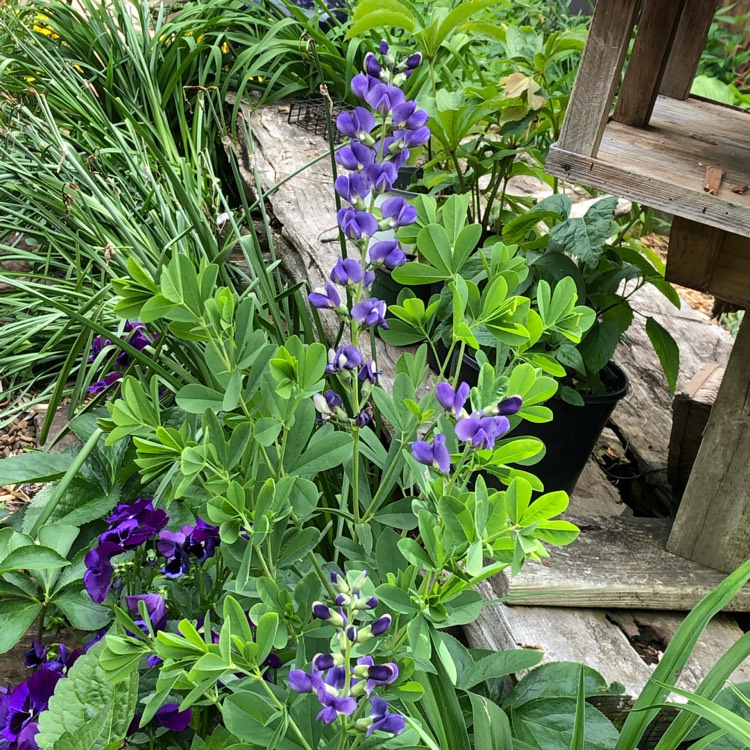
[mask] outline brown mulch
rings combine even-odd
[[[0,459],[20,454],[27,449],[36,447],[36,429],[32,415],[28,414],[17,419],[6,427],[0,430]],[[44,485],[39,483],[34,484],[12,485],[0,486],[0,506],[4,506],[10,510],[14,510],[30,501],[33,497]]]

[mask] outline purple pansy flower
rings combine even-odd
[[[337,214],[338,224],[345,235],[351,239],[359,239],[363,237],[370,237],[378,231],[379,227],[377,219],[371,214],[365,211],[356,211],[355,209],[344,207],[339,210]]]
[[[352,139],[361,141],[366,140],[375,125],[375,118],[369,110],[360,106],[355,108],[352,112],[345,112],[338,115],[336,122],[336,126],[339,132]]]
[[[70,651],[64,643],[59,643],[57,646],[57,651],[48,653],[48,659],[41,667],[45,669],[63,674],[67,674],[68,671],[81,655],[81,651],[77,649]]]
[[[449,383],[444,381],[438,384],[436,388],[436,396],[438,401],[445,410],[448,411],[457,419],[462,415],[470,391],[470,387],[467,382],[462,382],[455,391]]]
[[[331,282],[326,282],[325,288],[315,288],[308,296],[308,300],[313,307],[320,309],[338,309],[341,305],[341,298],[335,286]]]
[[[339,175],[336,179],[334,185],[336,191],[342,198],[350,203],[355,204],[357,200],[366,198],[372,188],[372,184],[366,172],[374,165],[368,165],[362,174],[357,172],[347,175]]]
[[[425,441],[415,441],[412,445],[412,456],[420,463],[432,467],[441,473],[447,474],[450,468],[451,462],[450,454],[448,450],[445,446],[446,436],[443,434],[437,434],[434,438],[432,446]]]
[[[90,363],[94,362],[97,356],[107,347],[112,346],[112,341],[99,335],[92,340],[91,349],[91,354],[87,361]]]
[[[88,392],[95,394],[102,392],[124,377],[118,372],[111,372],[102,379],[91,384],[87,389]]]
[[[114,569],[110,559],[124,551],[122,547],[116,544],[107,542],[89,551],[84,558],[86,569],[83,579],[85,587],[91,598],[96,603],[101,604],[108,596],[111,586]]]
[[[183,527],[183,532],[187,533],[186,546],[188,553],[196,557],[201,564],[214,555],[216,547],[220,540],[220,531],[218,526],[208,524],[202,519],[197,517],[195,527]]]
[[[386,302],[372,298],[368,298],[353,306],[351,313],[354,320],[362,325],[366,327],[376,326],[386,329],[389,327],[385,319],[386,309]]]
[[[145,622],[140,615],[139,602],[144,601],[153,632],[161,631],[166,627],[167,621],[167,613],[165,600],[160,594],[150,594],[134,595],[125,597],[126,604],[129,610],[138,617],[134,621],[135,625],[146,634],[148,634],[148,628]]]
[[[171,532],[166,530],[161,533],[159,541],[157,543],[157,548],[160,554],[167,558],[165,564],[162,568],[162,573],[169,578],[177,578],[189,572],[190,566],[188,553],[186,549],[186,534],[182,532]]]
[[[47,651],[47,647],[42,645],[38,639],[35,636],[32,641],[32,646],[24,654],[24,663],[26,668],[36,668],[41,666],[44,664]]]
[[[370,699],[371,710],[370,717],[372,723],[366,731],[366,735],[369,736],[376,731],[382,731],[396,735],[404,731],[407,724],[403,715],[388,712],[388,703],[383,699],[373,695]]]
[[[356,347],[350,345],[340,347],[336,350],[329,350],[328,363],[326,367],[326,373],[331,374],[339,372],[342,370],[358,369],[362,363],[362,355]]]
[[[476,449],[492,449],[497,439],[510,429],[510,424],[506,416],[485,416],[480,412],[475,412],[471,416],[460,419],[456,424],[455,431],[458,438],[466,443],[470,441]]]
[[[417,213],[416,208],[412,206],[402,197],[393,197],[384,201],[381,207],[381,210],[384,220],[388,220],[386,225],[391,228],[396,228],[414,223],[417,219]]]
[[[156,727],[162,727],[178,733],[184,731],[188,726],[192,718],[192,709],[188,708],[183,711],[179,711],[179,704],[175,703],[166,703],[158,709],[150,723]],[[131,736],[138,731],[143,714],[139,712],[134,715],[127,732],[127,736]]]
[[[368,252],[371,263],[378,265],[382,264],[387,270],[392,270],[406,263],[407,259],[405,254],[401,249],[397,240],[385,240],[374,243],[369,249]]]
[[[64,677],[61,673],[43,669],[36,672],[27,680],[16,686],[5,702],[6,714],[5,726],[0,734],[11,746],[19,747],[21,742],[27,743],[31,742],[36,733],[35,728],[37,719],[40,713],[45,710],[59,680]],[[27,747],[34,747],[28,743]]]

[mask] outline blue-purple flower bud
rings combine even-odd
[[[390,626],[392,621],[392,618],[390,614],[386,614],[375,620],[370,626],[372,634],[376,636],[380,635],[386,632]]]
[[[320,653],[315,655],[312,661],[312,664],[315,669],[319,671],[324,671],[333,668],[335,665],[335,659],[333,655],[329,653]]]

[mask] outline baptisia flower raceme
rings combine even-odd
[[[290,688],[296,693],[314,693],[321,707],[316,720],[329,725],[341,719],[346,730],[370,736],[375,730],[397,735],[405,729],[405,718],[399,714],[389,712],[387,702],[373,693],[376,689],[392,684],[398,679],[399,671],[395,663],[377,663],[370,654],[356,656],[357,645],[368,644],[374,638],[389,630],[392,617],[387,614],[363,624],[358,623],[364,613],[370,612],[380,604],[375,596],[363,596],[361,589],[367,582],[367,572],[358,575],[351,585],[345,577],[333,572],[330,577],[337,595],[333,603],[316,602],[313,606],[313,614],[336,629],[331,651],[314,655],[309,672],[298,669],[291,670],[288,678]],[[365,709],[364,701],[369,701],[369,712]]]
[[[491,450],[495,445],[496,441],[511,429],[508,417],[517,413],[522,407],[523,401],[519,395],[513,395],[488,408],[468,413],[465,407],[469,398],[470,386],[462,381],[455,390],[449,382],[440,382],[436,388],[436,396],[439,403],[456,421],[454,430],[457,438],[478,450]],[[439,433],[434,436],[432,444],[422,440],[415,441],[412,445],[412,455],[418,462],[431,467],[443,474],[448,474],[451,464],[451,456],[445,445],[446,438],[444,434]]]

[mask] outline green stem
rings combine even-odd
[[[296,723],[289,714],[285,705],[279,701],[264,679],[259,669],[256,666],[255,675],[258,679],[259,684],[263,687],[265,691],[282,714],[286,714],[288,724],[301,743],[305,750],[314,750]]]
[[[30,532],[32,538],[36,539],[40,528],[45,525],[55,510],[71,483],[95,448],[100,438],[104,433],[102,429],[97,427],[81,449],[75,460],[55,488],[53,493],[41,511]]]

